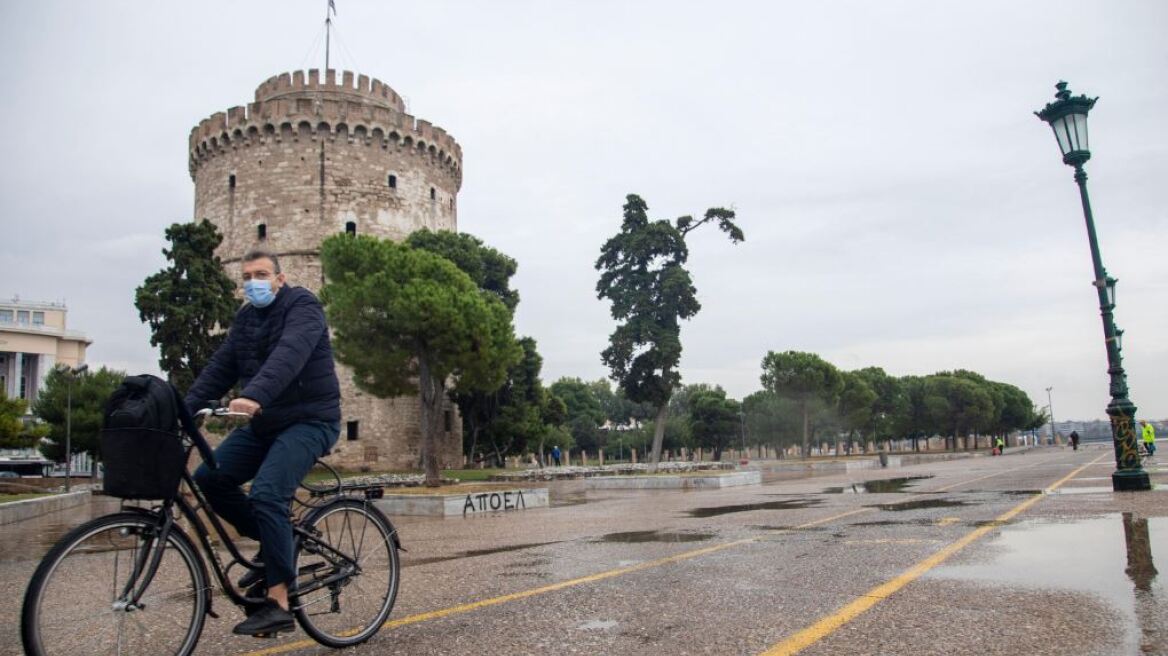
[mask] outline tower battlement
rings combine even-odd
[[[189,171],[193,180],[201,164],[220,153],[257,142],[312,139],[344,140],[349,143],[388,149],[406,150],[428,164],[443,170],[461,186],[462,147],[444,130],[405,112],[404,101],[393,89],[379,80],[343,70],[339,85],[335,69],[328,70],[322,83],[317,69],[275,75],[257,87],[255,102],[216,113],[198,123],[189,135]]]
[[[296,71],[273,76],[257,87],[255,94],[255,101],[260,102],[286,97],[304,96],[308,94],[326,93],[362,97],[376,103],[391,107],[405,113],[404,100],[388,85],[377,79],[347,71],[341,71],[341,81],[337,81],[337,71],[333,69],[325,70],[325,79],[321,82],[318,68],[306,71]]]

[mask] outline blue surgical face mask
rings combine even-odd
[[[272,282],[269,280],[257,280],[253,279],[244,282],[243,288],[245,297],[250,303],[258,308],[263,308],[271,304],[275,298],[275,294],[272,289]]]

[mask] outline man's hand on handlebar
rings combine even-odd
[[[242,413],[249,417],[253,417],[262,411],[259,403],[249,398],[240,397],[231,400],[228,406],[229,411],[233,413]]]
[[[198,425],[202,425],[210,417],[215,417],[239,420],[250,419],[252,415],[245,412],[232,410],[230,406],[226,407],[219,406],[219,407],[201,409],[195,413],[195,418]]]

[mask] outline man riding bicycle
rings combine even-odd
[[[339,437],[340,393],[323,306],[309,290],[289,285],[274,254],[254,250],[242,258],[243,291],[248,302],[238,311],[228,335],[192,386],[184,401],[192,412],[227,394],[238,381],[241,394],[230,402],[228,409],[251,417],[249,423],[233,430],[214,452],[219,466],[213,470],[202,464],[193,476],[215,512],[245,536],[259,540],[264,574],[249,572],[240,579],[240,587],[256,591],[266,589],[266,597],[257,611],[233,629],[237,635],[258,635],[290,630],[295,626],[288,602],[289,587],[295,584],[296,574],[293,568],[293,532],[288,509],[297,486],[319,457],[326,455]],[[245,497],[240,486],[251,479],[250,493]]]

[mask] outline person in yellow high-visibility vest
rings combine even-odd
[[[1141,421],[1142,427],[1142,432],[1143,440],[1146,452],[1150,456],[1154,455],[1156,447],[1155,444],[1155,432],[1154,427],[1146,420]]]

